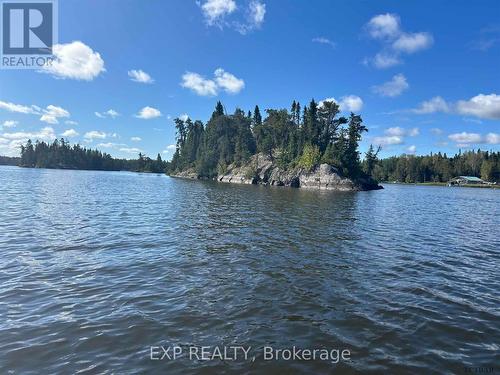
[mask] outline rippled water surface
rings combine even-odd
[[[31,374],[83,373],[124,374],[149,373],[307,373],[464,373],[466,367],[497,368],[500,362],[500,190],[390,185],[378,192],[342,193],[232,185],[174,179],[159,175],[106,172],[40,170],[0,166],[0,373]],[[256,361],[150,361],[151,345],[229,345],[233,344],[249,345],[256,354]],[[327,361],[264,361],[259,350],[266,345],[281,348],[349,348],[352,360],[335,365]]]

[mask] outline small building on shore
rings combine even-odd
[[[459,176],[454,178],[449,181],[449,186],[471,185],[478,185],[487,184],[489,183],[485,181],[480,178],[473,176]]]

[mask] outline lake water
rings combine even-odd
[[[342,193],[259,186],[243,186],[174,179],[161,175],[106,172],[42,170],[0,166],[0,374],[61,374],[81,372],[86,374],[187,373],[333,373],[464,373],[472,368],[500,367],[500,190],[391,185],[378,192]],[[151,346],[179,347],[237,345],[250,346],[255,360],[199,361],[185,357],[174,360],[151,360]],[[268,361],[263,359],[262,347],[287,348],[349,349],[350,361]]]

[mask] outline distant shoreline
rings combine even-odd
[[[379,183],[382,183],[380,184],[397,185],[412,185],[433,186],[450,187],[447,182],[417,182],[413,183],[397,182],[392,182],[384,181]],[[500,185],[487,185],[479,184],[475,185],[471,184],[465,184],[467,185],[455,186],[451,186],[455,188],[457,187],[462,188],[462,187],[475,188],[483,188],[500,189]]]

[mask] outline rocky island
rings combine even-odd
[[[170,164],[168,174],[173,177],[197,179],[209,179],[227,183],[252,184],[345,191],[355,191],[374,190],[383,188],[370,176],[379,154],[371,146],[362,164],[357,147],[363,132],[367,131],[360,116],[351,113],[349,118],[339,116],[340,108],[333,100],[317,103],[313,100],[301,110],[300,103],[293,101],[291,111],[284,109],[268,109],[266,118],[262,119],[258,105],[252,113],[238,109],[231,115],[226,114],[223,105],[219,102],[206,126],[200,121],[193,122],[189,118],[175,119],[177,134],[176,151]]]
[[[247,164],[240,166],[231,164],[225,173],[217,175],[213,179],[217,181],[225,183],[246,184],[254,184],[300,188],[318,189],[342,191],[362,191],[382,189],[382,186],[372,179],[368,177],[355,180],[342,176],[339,170],[335,167],[325,163],[319,165],[308,171],[303,168],[298,167],[291,170],[285,170],[274,164],[270,157],[262,154],[258,154],[252,156]],[[173,177],[193,179],[204,178],[199,176],[193,168],[170,175]]]

